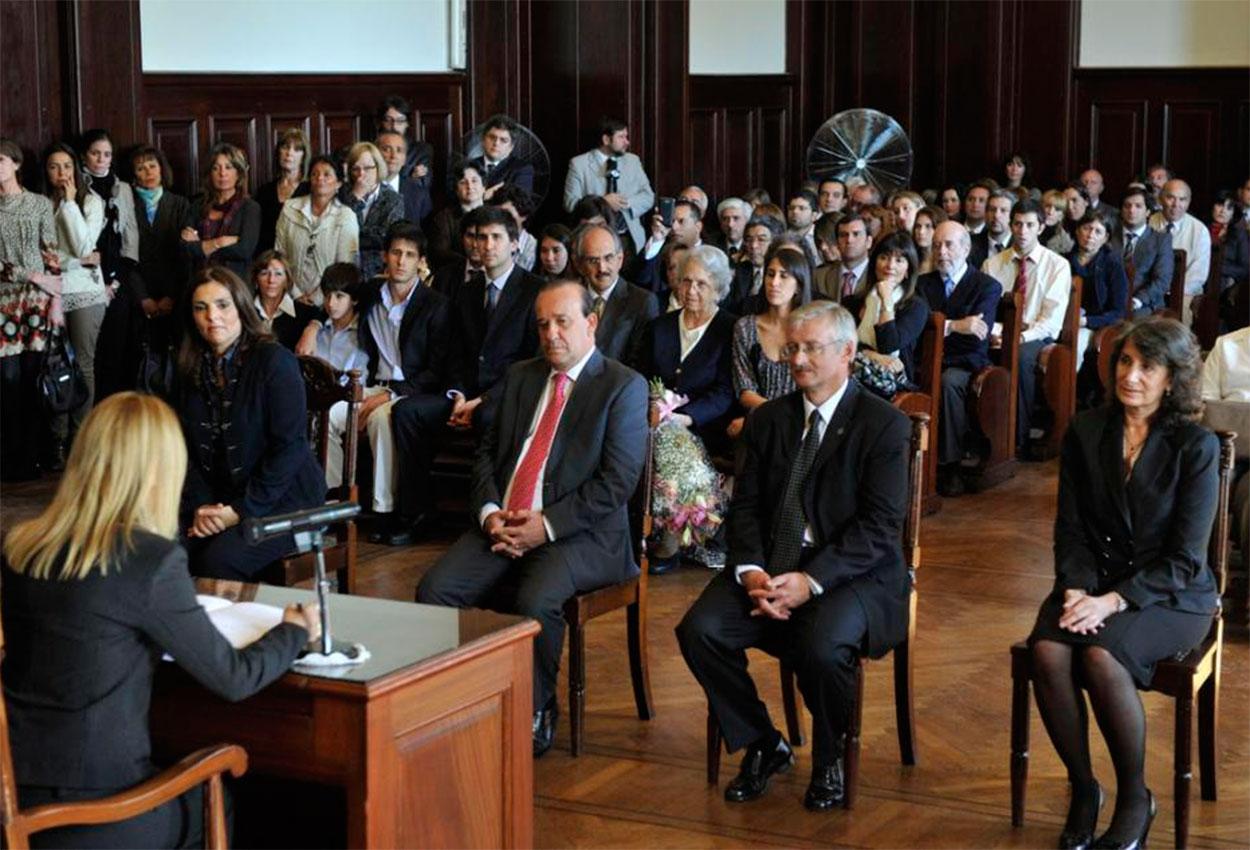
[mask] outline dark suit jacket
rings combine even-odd
[[[458,202],[454,201],[430,218],[425,230],[429,239],[429,252],[432,265],[439,267],[465,258],[462,252],[463,245],[460,234],[460,221],[465,213]]]
[[[976,314],[989,326],[993,326],[1002,294],[1002,286],[996,279],[981,272],[969,264],[947,300],[940,271],[929,272],[918,277],[917,290],[928,302],[932,311],[943,313],[948,320],[957,320]],[[956,367],[975,372],[988,365],[990,361],[988,355],[989,337],[981,341],[973,334],[951,333],[944,338],[943,368]]]
[[[467,282],[466,274],[467,260],[461,257],[438,267],[434,273],[431,283],[431,288],[450,299],[455,291]]]
[[[994,251],[990,243],[988,227],[979,233],[970,235],[971,245],[971,250],[967,261],[969,266],[979,270],[987,258],[999,252]],[[1005,248],[1010,246],[1011,238],[1009,233],[1000,237]]]
[[[1139,299],[1146,310],[1153,312],[1164,308],[1166,296],[1172,280],[1175,260],[1170,234],[1162,231],[1155,231],[1148,226],[1134,245],[1130,283],[1130,299]],[[1123,228],[1118,227],[1109,243],[1118,255],[1122,256],[1124,243]]]
[[[689,397],[689,402],[675,412],[690,416],[701,437],[715,441],[723,431],[722,420],[729,414],[735,398],[732,381],[732,335],[737,316],[721,308],[713,317],[703,336],[684,361],[680,360],[679,322],[683,311],[666,312],[648,324],[640,347],[637,368],[648,379],[659,377],[670,391]]]
[[[766,304],[762,295],[762,291],[753,295],[751,291],[754,283],[754,266],[747,260],[734,265],[734,274],[729,293],[721,306],[725,309],[739,316],[748,315],[753,315],[762,311]]]
[[[915,296],[895,312],[895,319],[875,327],[878,351],[885,353],[897,351],[899,359],[903,362],[907,377],[914,381],[916,376],[915,367],[915,349],[929,319],[930,309],[926,300],[919,296]]]
[[[804,568],[826,591],[849,585],[860,599],[868,620],[868,654],[878,658],[906,636],[910,582],[900,543],[907,505],[910,426],[907,416],[851,380],[826,429],[803,493],[803,508],[818,550]],[[773,536],[791,465],[801,445],[805,421],[802,393],[796,392],[768,402],[753,411],[744,428],[745,462],[737,481],[727,521],[728,570],[751,563],[767,568],[774,545]]]
[[[596,346],[604,356],[631,366],[637,363],[638,353],[647,324],[658,316],[659,307],[653,294],[619,277],[610,297],[604,306],[604,311],[596,331]]]
[[[406,307],[399,327],[399,343],[403,381],[390,385],[395,395],[405,396],[438,392],[445,385],[449,338],[450,301],[442,294],[424,286],[418,282]],[[386,284],[381,278],[368,282],[359,304],[358,344],[368,359],[367,384],[375,384],[380,357],[377,343],[372,331],[372,314],[375,306],[381,302],[382,289]]]
[[[542,281],[518,266],[514,266],[492,315],[488,319],[485,306],[485,279],[477,277],[455,291],[451,299],[449,387],[462,393],[469,399],[484,396],[483,404],[492,408],[498,404],[498,394],[507,369],[515,362],[533,357],[538,347],[534,303]]]
[[[318,308],[294,301],[295,317],[279,312],[271,322],[271,330],[275,338],[284,348],[293,351],[299,340],[309,323],[315,321],[319,322],[325,320],[325,314]]]
[[[237,236],[239,240],[235,244],[215,250],[207,259],[203,253],[200,242],[182,242],[183,249],[187,251],[193,266],[197,268],[204,266],[208,261],[228,268],[246,282],[250,280],[250,266],[257,249],[261,224],[261,208],[254,199],[247,198],[243,202],[236,216],[227,229],[220,234]],[[191,199],[192,227],[198,226],[201,213],[203,197]]]
[[[401,175],[399,182],[399,194],[403,202],[403,218],[417,224],[421,224],[432,211],[432,202],[429,190],[425,182],[411,177],[406,177]]]
[[[1136,608],[1156,604],[1182,611],[1211,614],[1219,603],[1214,577],[1206,561],[1210,535],[1217,507],[1219,442],[1213,433],[1197,423],[1185,423],[1172,429],[1152,428],[1126,487],[1123,474],[1123,418],[1104,407],[1079,412],[1070,425],[1063,442],[1055,536],[1056,591],[1072,588],[1100,594],[1114,590]]]
[[[383,253],[385,249],[385,236],[391,225],[404,218],[404,203],[399,194],[384,184],[380,187],[378,196],[369,208],[367,216],[363,214],[365,205],[353,195],[346,183],[339,192],[339,200],[355,212],[359,227],[360,265],[364,279],[368,279],[381,273],[383,265]]]
[[[23,785],[110,790],[135,785],[157,771],[150,759],[148,716],[153,676],[164,651],[206,688],[225,699],[240,700],[261,689],[285,672],[309,636],[302,627],[282,623],[250,646],[236,651],[216,629],[197,603],[184,549],[174,541],[136,529],[133,549],[104,575],[94,572],[84,580],[59,580],[60,560],[53,567],[52,579],[35,579],[4,566],[2,605],[6,641],[3,676],[15,773]]]
[[[1128,299],[1128,280],[1119,254],[1110,245],[1104,245],[1094,257],[1088,266],[1081,266],[1078,260],[1080,248],[1075,248],[1068,255],[1072,276],[1082,276],[1082,309],[1085,315],[1087,328],[1094,330],[1119,322],[1125,318]]]
[[[190,268],[180,235],[183,228],[195,226],[190,202],[184,197],[165,190],[161,196],[153,222],[149,224],[142,200],[135,196],[136,217],[139,235],[139,262],[135,273],[128,276],[133,294],[138,301],[148,297],[157,300],[167,296],[177,303],[181,298],[189,281]]]
[[[243,357],[229,414],[226,458],[229,470],[218,470],[210,424],[213,416],[208,396],[193,384],[180,386],[178,408],[188,449],[188,462],[182,508],[184,525],[197,506],[220,502],[230,505],[243,520],[317,506],[324,501],[326,490],[324,474],[307,440],[307,409],[304,383],[295,355],[273,342],[260,342],[247,352],[236,352],[235,357]],[[213,487],[219,472],[230,481],[227,487]]]
[[[1220,273],[1223,278],[1232,278],[1234,284],[1245,282],[1250,275],[1250,232],[1244,220],[1232,224],[1230,230],[1223,236],[1223,250]],[[1225,288],[1229,285],[1225,282]]]
[[[483,177],[484,188],[489,188],[506,182],[515,185],[529,193],[533,193],[534,171],[532,164],[522,162],[512,155],[501,162],[487,175],[484,157],[478,157],[470,161]]]
[[[629,538],[628,502],[637,485],[644,464],[647,438],[648,388],[639,374],[596,351],[586,364],[568,396],[549,452],[542,483],[543,514],[558,540],[572,539],[584,556],[570,559],[570,568],[587,574],[607,563],[614,568],[602,581],[620,580],[637,571]],[[513,364],[504,379],[497,414],[479,446],[473,473],[472,512],[475,517],[487,503],[501,504],[541,398],[549,389],[551,368],[544,358],[536,358]]]

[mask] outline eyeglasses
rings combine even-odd
[[[377,170],[376,164],[360,165],[358,164],[351,167],[351,173],[356,174],[364,173],[364,172]]]
[[[786,359],[792,359],[795,355],[801,351],[807,357],[814,357],[821,354],[827,349],[837,344],[837,341],[833,340],[826,342],[788,343],[781,348],[781,354]]]

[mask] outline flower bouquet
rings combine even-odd
[[[658,378],[651,381],[651,401],[659,410],[659,423],[654,434],[652,512],[653,525],[661,536],[656,548],[658,557],[669,557],[679,549],[702,544],[714,536],[723,519],[725,495],[722,477],[715,469],[705,448],[694,434],[672,418],[674,411],[689,400],[668,390]]]

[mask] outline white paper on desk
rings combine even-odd
[[[197,594],[197,600],[206,611],[210,620],[220,633],[238,650],[256,641],[264,634],[282,621],[283,609],[274,606],[252,602],[243,602],[233,603],[228,600],[213,596]]]

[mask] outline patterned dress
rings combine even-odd
[[[745,391],[752,391],[770,400],[794,391],[796,387],[788,362],[771,360],[764,352],[759,340],[755,316],[744,316],[735,323],[732,347],[734,388],[738,395]]]
[[[57,240],[52,204],[47,197],[23,190],[15,195],[0,195],[0,357],[15,356],[27,351],[43,351],[47,343],[51,295],[30,280],[30,276],[44,271],[41,247],[56,247]]]

